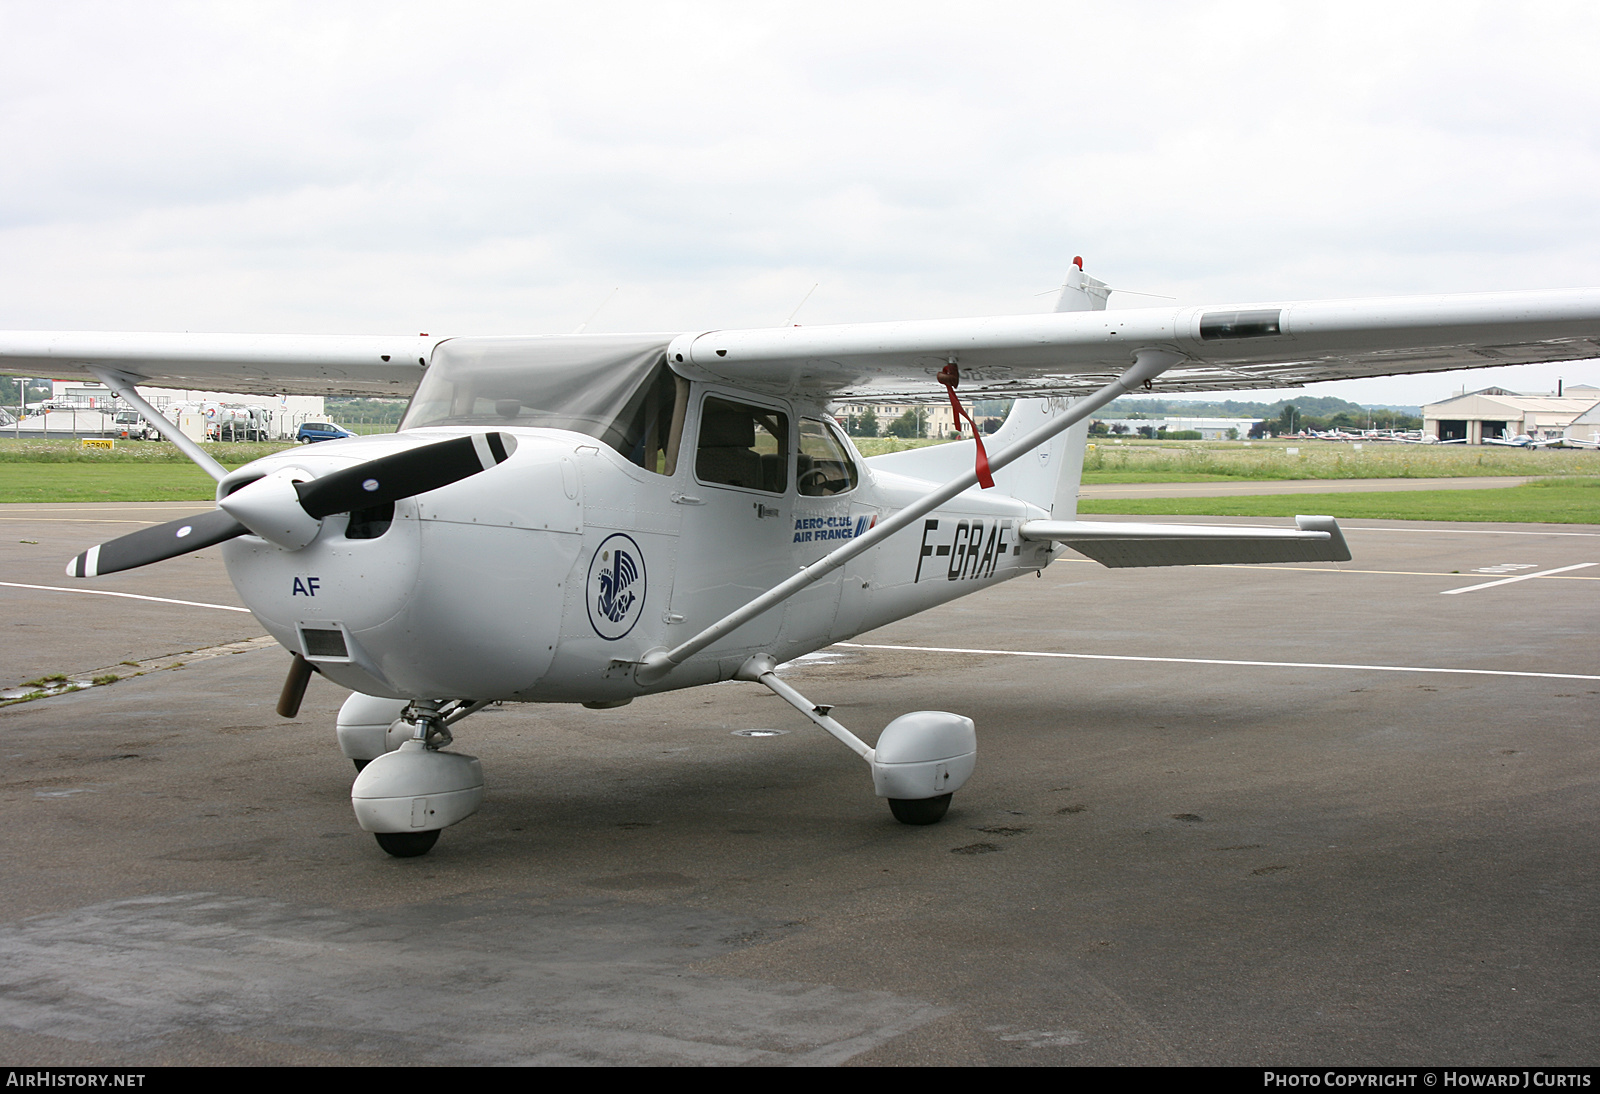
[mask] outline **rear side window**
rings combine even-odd
[[[702,482],[782,494],[787,488],[788,419],[785,413],[767,408],[740,403],[709,395],[702,405],[695,469],[696,477]]]

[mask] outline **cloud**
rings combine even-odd
[[[679,329],[779,322],[815,283],[801,320],[811,323],[1041,309],[1074,253],[1112,284],[1197,302],[1600,284],[1595,201],[1600,83],[1587,56],[1600,16],[1580,5],[1211,4],[1207,5],[725,4],[142,4],[67,4],[0,8],[0,240],[0,322],[9,327],[158,329],[568,331],[620,284],[591,329]]]

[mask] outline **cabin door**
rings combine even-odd
[[[695,386],[693,466],[677,501],[682,509],[680,552],[669,617],[676,640],[684,640],[781,582],[789,573],[793,506],[791,414],[782,404]],[[726,653],[767,648],[774,642],[784,613],[782,605],[745,625],[711,649]]]

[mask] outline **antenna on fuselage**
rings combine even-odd
[[[820,283],[814,283],[810,290],[805,294],[795,308],[783,322],[782,326],[787,326],[791,325],[794,318],[808,300]]]
[[[583,333],[585,329],[589,324],[620,290],[620,286],[614,288],[601,302],[588,317],[571,332],[572,335],[578,335]]]

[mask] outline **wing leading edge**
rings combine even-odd
[[[960,365],[963,396],[990,398],[1084,393],[1120,374],[1138,349],[1173,349],[1185,359],[1155,381],[1160,390],[1206,391],[1295,386],[1317,381],[1600,357],[1600,288],[1545,291],[1072,312],[982,318],[713,332],[679,336],[668,351],[676,365],[726,382],[782,393],[819,395],[845,402],[943,398],[934,375],[952,359]]]
[[[1115,379],[1141,349],[1171,350],[1183,358],[1156,381],[1162,391],[1209,391],[1294,386],[1317,381],[1600,357],[1600,288],[1544,291],[1071,312],[961,319],[682,333],[672,340],[668,356],[681,372],[756,390],[840,401],[921,401],[945,397],[934,376],[953,359],[960,365],[963,395],[991,398],[1081,394]],[[153,386],[263,393],[409,395],[443,338],[72,332],[0,332],[0,373],[33,376],[86,375],[90,366],[113,369]],[[530,341],[530,364],[537,364],[537,339]],[[464,346],[481,339],[450,339]]]
[[[90,375],[90,366],[115,370],[151,386],[262,394],[328,394],[410,396],[440,339],[425,337],[13,331],[0,333],[0,374],[47,377]]]

